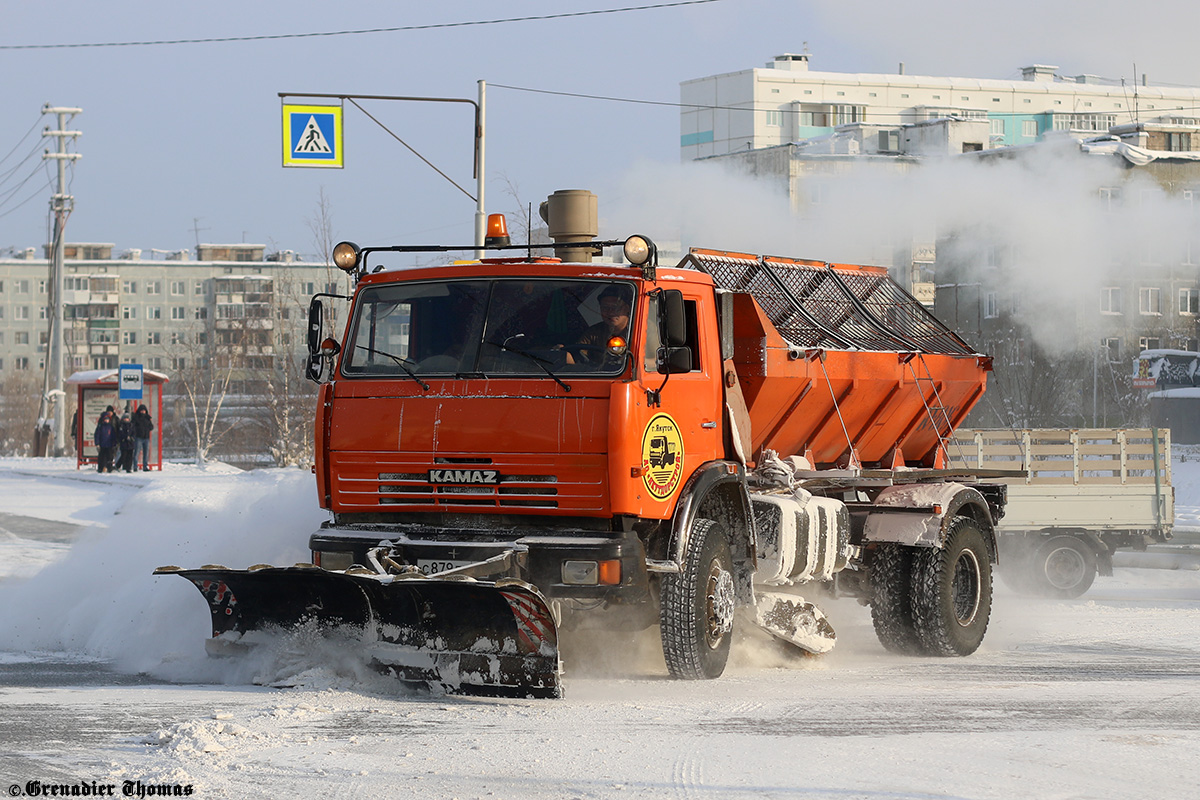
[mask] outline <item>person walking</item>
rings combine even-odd
[[[133,465],[135,440],[133,426],[129,413],[125,412],[117,423],[117,427],[120,457],[117,462],[117,469],[130,473]]]
[[[148,461],[150,435],[154,425],[146,405],[140,404],[134,414],[132,420],[134,443],[133,458],[132,456],[133,469],[137,470],[138,453],[141,454],[142,471],[149,471],[149,459]]]
[[[118,433],[115,423],[113,406],[109,405],[101,415],[94,432],[94,441],[98,449],[98,473],[113,472],[114,451],[119,444]]]

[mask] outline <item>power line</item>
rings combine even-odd
[[[30,135],[41,121],[40,115],[34,122],[26,133],[22,137],[4,157],[0,159],[0,164],[4,163]]]
[[[673,2],[576,12],[447,23],[435,23],[431,24],[292,34],[273,34],[231,37],[91,43],[12,45],[0,45],[0,50],[24,50],[117,47],[237,42],[341,36],[379,33],[420,31],[569,18],[591,16],[712,3],[721,0],[679,0]]]

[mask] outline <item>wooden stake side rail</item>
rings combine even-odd
[[[1171,482],[1170,429],[1035,429],[1011,430],[958,429],[948,449],[951,465],[979,469],[1021,469],[1027,471],[1026,484],[1059,485],[1132,485],[1141,484],[1169,486]],[[1156,460],[1155,435],[1158,439]]]

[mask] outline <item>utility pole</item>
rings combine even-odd
[[[61,457],[65,452],[65,418],[63,304],[64,284],[63,253],[65,224],[74,206],[74,197],[65,193],[66,175],[66,162],[80,159],[80,154],[66,152],[67,140],[81,136],[79,131],[66,130],[66,123],[76,115],[82,113],[81,108],[55,107],[48,103],[43,106],[42,114],[57,114],[58,129],[44,128],[43,136],[58,138],[57,151],[44,151],[43,158],[57,160],[57,189],[51,200],[51,208],[54,218],[51,276],[50,284],[53,288],[53,309],[51,337],[48,346],[48,364],[53,388],[44,393],[43,404],[49,403],[54,406],[54,457]]]

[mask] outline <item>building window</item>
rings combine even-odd
[[[901,99],[907,99],[909,98],[909,94],[907,93],[901,93],[900,96]]]
[[[29,370],[29,358],[24,356],[19,356],[14,359],[14,365],[16,370]]]
[[[1038,132],[1037,127],[1037,120],[1027,119],[1022,121],[1022,136],[1029,138],[1036,137]]]
[[[148,345],[157,345],[161,344],[161,333],[156,331],[148,332],[146,337]]]
[[[29,333],[24,331],[14,332],[14,344],[19,345],[29,345]]]
[[[1120,287],[1105,287],[1101,289],[1100,309],[1101,313],[1108,314],[1118,314],[1122,313],[1121,304],[1121,291]]]
[[[984,299],[984,314],[985,318],[994,318],[999,316],[998,307],[997,293],[993,291],[985,292]]]
[[[1006,131],[1005,120],[1001,118],[994,118],[990,120],[990,130],[991,134],[1001,136],[1005,135]]]
[[[161,320],[161,307],[146,307],[146,319],[151,320]]]
[[[1167,132],[1165,150],[1175,152],[1184,152],[1191,151],[1191,134],[1187,132]]]
[[[1102,354],[1104,354],[1109,362],[1116,362],[1120,361],[1121,342],[1120,338],[1115,337],[1101,338],[1100,343]]]
[[[171,345],[177,345],[186,343],[186,336],[184,333],[176,332],[172,332],[169,340]]]
[[[137,320],[137,307],[133,306],[124,306],[122,309],[122,318],[126,320]]]
[[[45,279],[39,279],[37,285],[37,290],[38,294],[46,294],[47,280]]]
[[[171,319],[173,320],[180,321],[186,319],[186,308],[177,306],[171,308]]]
[[[1200,312],[1200,290],[1193,288],[1181,288],[1178,295],[1179,303],[1178,307],[1180,315],[1195,315]]]
[[[14,310],[14,319],[19,320],[29,320],[29,306],[17,306]]]
[[[13,280],[16,293],[21,294],[28,294],[30,285],[27,279]]]
[[[122,292],[129,294],[137,294],[137,282],[133,280],[126,280],[122,282]]]
[[[194,295],[198,296],[202,296],[204,293],[204,284],[202,280],[196,280],[194,284]]]
[[[181,280],[171,281],[170,288],[171,295],[176,296],[182,296],[185,292],[185,281]]]
[[[127,345],[137,345],[137,331],[124,331],[122,334],[122,344]]]
[[[207,307],[202,306],[194,308],[194,319],[199,320],[205,320],[208,316],[207,311],[208,311]]]
[[[1150,350],[1155,350],[1160,349],[1161,341],[1159,337],[1139,337],[1139,352]]]
[[[173,370],[180,371],[186,369],[187,359],[182,357],[173,357],[171,360],[171,366]]]
[[[782,111],[776,110],[766,112],[766,126],[780,127],[783,123],[783,116]]]
[[[1120,198],[1120,189],[1117,187],[1100,187],[1098,193],[1103,210],[1108,211],[1114,210]]]
[[[196,344],[203,346],[207,345],[207,333],[204,331],[199,331],[196,335]]]
[[[161,294],[161,281],[146,281],[145,283],[146,295],[157,295]]]
[[[1142,315],[1161,315],[1160,289],[1157,287],[1141,287],[1139,290],[1139,310]]]

